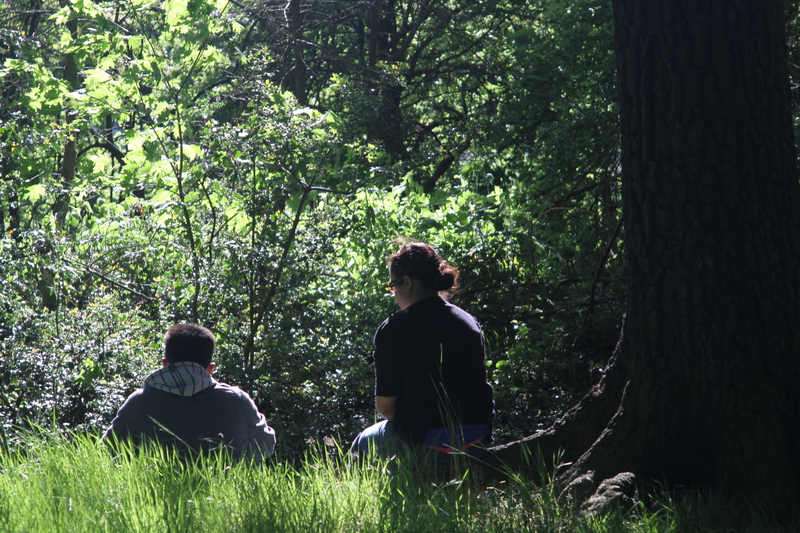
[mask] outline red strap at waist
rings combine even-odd
[[[458,448],[452,447],[441,447],[430,445],[425,445],[426,447],[440,452],[449,454],[458,453],[467,449],[481,442],[484,438],[483,436],[479,438]]]

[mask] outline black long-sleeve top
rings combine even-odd
[[[434,295],[416,303],[385,320],[378,329],[374,337],[375,396],[397,397],[394,419],[395,432],[409,443],[419,443],[428,429],[483,424],[491,426],[494,408],[491,385],[486,380],[484,338],[477,320],[470,314]]]

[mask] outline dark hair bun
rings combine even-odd
[[[456,282],[457,275],[457,271],[451,266],[445,263],[444,267],[440,267],[439,282],[435,289],[438,291],[445,291],[449,290],[453,288]]]

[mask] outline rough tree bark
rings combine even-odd
[[[67,105],[64,113],[64,128],[68,135],[65,142],[60,171],[61,189],[56,195],[56,199],[51,209],[59,227],[64,227],[66,216],[70,200],[70,190],[74,181],[77,163],[77,130],[73,130],[71,126],[75,118],[75,111]],[[79,77],[79,70],[74,53],[70,51],[64,54],[64,79],[72,91],[78,90],[80,86]],[[68,30],[74,42],[78,37],[78,24],[77,15],[73,12],[66,24]],[[59,3],[63,7],[69,3],[63,0]]]
[[[620,472],[634,472],[640,482],[655,480],[666,485],[705,488],[768,502],[777,512],[791,512],[800,494],[800,224],[800,197],[793,144],[784,25],[784,3],[779,0],[614,0],[618,77],[622,129],[623,201],[629,276],[629,298],[623,334],[611,367],[601,382],[581,403],[549,431],[497,450],[498,457],[513,461],[541,443],[545,452],[562,447],[573,464],[560,481],[566,482],[593,471],[595,484]]]
[[[294,61],[294,65],[292,70],[293,84],[293,92],[298,101],[299,105],[303,106],[307,105],[307,70],[303,56],[303,25],[301,4],[300,0],[290,0],[286,8],[285,15],[287,19],[289,29]]]

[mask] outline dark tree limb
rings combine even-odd
[[[492,476],[496,478],[504,478],[508,471],[519,472],[531,471],[538,466],[530,459],[540,457],[549,465],[551,460],[557,456],[561,462],[571,463],[577,460],[599,438],[618,409],[628,383],[623,365],[618,364],[623,344],[621,339],[601,379],[580,401],[549,428],[518,441],[493,447],[487,463]]]
[[[107,141],[106,141],[94,143],[85,147],[78,152],[76,159],[80,159],[84,154],[91,150],[95,148],[100,148],[104,149],[110,153],[120,164],[124,164],[124,160],[125,154],[118,148],[112,143]]]

